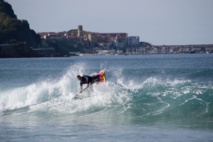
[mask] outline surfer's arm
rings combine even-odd
[[[80,93],[82,93],[83,85],[82,81],[80,84]]]
[[[82,93],[82,86],[80,86],[80,93]]]

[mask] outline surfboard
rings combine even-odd
[[[102,70],[99,72],[99,76],[100,82],[106,82],[106,79],[105,72],[106,71]]]

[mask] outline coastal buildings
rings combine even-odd
[[[74,42],[74,41],[84,45],[85,46],[91,46],[98,45],[106,47],[116,47],[123,48],[127,46],[128,46],[128,34],[126,33],[106,33],[88,32],[84,31],[82,25],[80,25],[79,24],[78,29],[65,32],[61,32],[57,33],[53,32],[46,32],[38,33],[41,37],[43,39],[69,39]]]
[[[65,48],[62,50],[68,50],[69,53],[77,52],[95,54],[127,54],[125,55],[132,54],[170,54],[193,53],[212,53],[213,51],[213,45],[164,45],[158,46],[152,45],[146,42],[140,42],[140,37],[138,36],[128,36],[128,33],[123,32],[119,33],[104,33],[92,32],[84,31],[83,26],[79,25],[77,29],[73,29],[73,30],[55,33],[56,32],[46,32],[38,33],[45,42],[44,44],[46,48],[47,42],[48,40],[50,44],[51,45],[49,46],[54,45],[56,49],[58,44],[54,43],[58,41],[61,45],[61,48]],[[62,44],[62,43],[66,43],[67,44]],[[66,45],[66,47],[63,46]],[[69,48],[71,49],[66,49]],[[74,49],[75,51],[72,50]]]

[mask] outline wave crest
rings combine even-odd
[[[75,95],[79,90],[79,83],[76,78],[76,74],[82,74],[86,72],[86,65],[80,63],[72,66],[60,77],[53,79],[44,79],[39,82],[25,86],[0,92],[0,112],[4,115],[13,110],[12,114],[20,113],[19,109],[28,108],[21,112],[22,114],[37,113],[43,112],[50,115],[73,114],[83,114],[100,113],[101,115],[116,116],[137,121],[165,119],[166,120],[170,119],[173,120],[191,119],[210,118],[213,116],[213,86],[195,83],[189,80],[167,79],[163,79],[159,77],[150,77],[143,80],[136,80],[124,76],[122,69],[118,69],[117,73],[109,69],[107,73],[108,82],[100,84],[95,84],[83,93],[79,95],[79,99],[73,99]]]

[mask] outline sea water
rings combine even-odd
[[[16,141],[25,142],[49,141],[53,142],[64,141],[71,142],[69,141],[82,142],[86,141],[93,142],[131,142],[135,141],[154,142],[170,142],[189,141],[198,142],[213,141],[213,54],[196,54],[192,55],[149,55],[127,56],[92,56],[61,58],[29,58],[7,59],[0,59],[0,142]],[[76,98],[74,98],[79,91],[80,86],[79,82],[76,78],[77,75],[93,75],[98,73],[102,69],[106,71],[107,83],[94,84]]]

